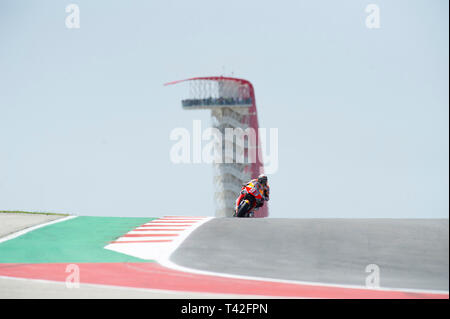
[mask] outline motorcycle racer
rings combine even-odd
[[[234,216],[240,217],[242,216],[237,216],[239,206],[244,198],[248,200],[251,206],[251,207],[248,213],[252,215],[253,210],[261,207],[264,205],[264,201],[268,201],[269,199],[270,188],[268,184],[268,179],[266,175],[262,174],[256,179],[251,179],[248,183],[244,184],[242,188],[239,196],[236,201],[235,214]]]

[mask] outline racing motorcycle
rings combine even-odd
[[[241,190],[241,194],[245,194],[245,195],[240,202],[234,213],[233,217],[254,217],[254,213],[257,209],[263,205],[263,189],[259,190],[252,182],[248,184],[243,186]]]

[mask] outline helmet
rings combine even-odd
[[[262,174],[258,176],[258,182],[264,185],[267,184],[268,179],[266,175]]]

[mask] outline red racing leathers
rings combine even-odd
[[[268,184],[261,184],[258,179],[254,179],[243,185],[239,196],[236,201],[236,205],[235,210],[238,208],[240,203],[244,197],[248,194],[253,195],[252,197],[255,199],[254,204],[254,208],[258,208],[264,206],[264,201],[268,201],[269,199],[270,188]]]

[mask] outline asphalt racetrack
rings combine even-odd
[[[141,257],[153,249],[158,252],[159,240],[151,240],[147,243],[139,243],[146,236],[161,238],[163,232],[177,233],[176,228],[190,227],[184,217],[151,219],[78,217],[32,231],[25,235],[16,236],[19,231],[64,217],[52,215],[15,214],[0,214],[0,258],[4,260],[0,267],[0,298],[203,298],[302,297],[346,298],[361,297],[421,297],[420,292],[435,294],[448,298],[449,280],[449,219],[282,219],[270,218],[260,219],[212,218],[192,231],[167,258],[151,260],[139,260],[131,254],[137,251]],[[82,284],[80,289],[68,289],[64,283],[66,276],[65,265],[76,262],[81,266]],[[353,287],[366,287],[366,280],[374,271],[377,267],[380,288],[395,291],[391,294],[369,290],[361,291]],[[108,240],[120,241],[120,236],[128,243],[114,245],[127,248],[123,253],[106,250]],[[408,291],[420,293],[408,296]],[[279,284],[269,284],[273,279]],[[163,226],[170,221],[172,226]]]
[[[0,238],[27,228],[30,227],[62,218],[65,216],[57,215],[36,214],[18,213],[0,213]]]
[[[449,226],[448,219],[276,219],[246,219],[216,218],[207,223],[190,235],[172,255],[171,260],[178,265],[201,270],[242,275],[311,282],[364,286],[368,275],[365,268],[372,263],[378,266],[381,287],[449,291]]]

